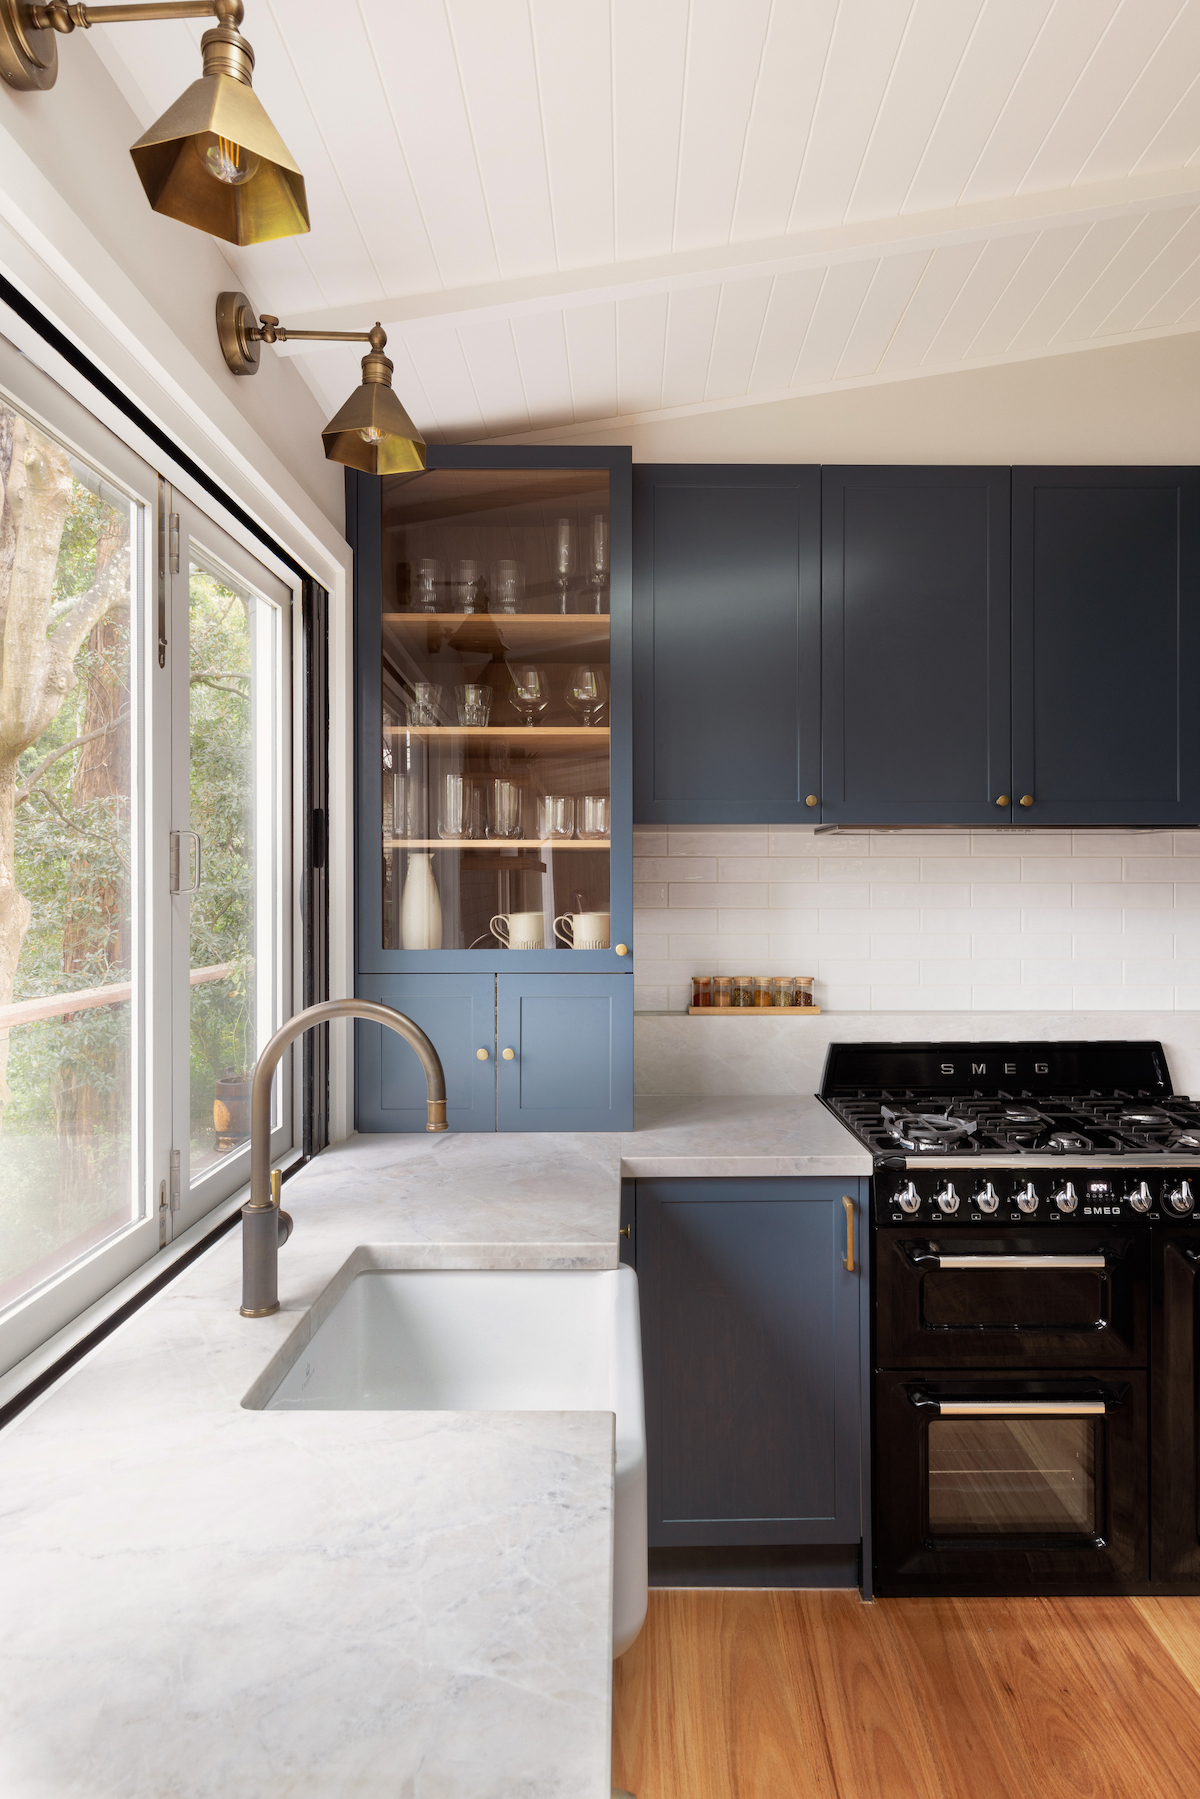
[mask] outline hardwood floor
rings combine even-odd
[[[614,1781],[642,1799],[1152,1799],[1196,1799],[1200,1792],[1200,1598],[1160,1599],[881,1600],[869,1607],[847,1592],[651,1590],[648,1622],[637,1644],[614,1667]]]

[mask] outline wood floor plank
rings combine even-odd
[[[885,1600],[868,1607],[846,1592],[664,1591],[652,1592],[647,1627],[635,1648],[616,1665],[614,1687],[614,1780],[643,1799],[1017,1799],[1195,1799],[1200,1792],[1200,1600],[1075,1599]]]

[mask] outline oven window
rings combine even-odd
[[[931,1420],[928,1429],[928,1514],[933,1535],[1095,1535],[1097,1527],[1096,1426],[1091,1418],[1014,1418]]]

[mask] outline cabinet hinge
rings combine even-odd
[[[180,1210],[181,1200],[181,1150],[173,1149],[171,1153],[171,1208],[173,1212]]]

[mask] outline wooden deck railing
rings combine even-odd
[[[132,983],[127,982],[55,994],[0,1006],[0,1030],[53,1018],[67,1016],[83,1010],[127,1002],[132,998]],[[232,963],[190,970],[190,986],[196,986],[225,978],[231,973]]]

